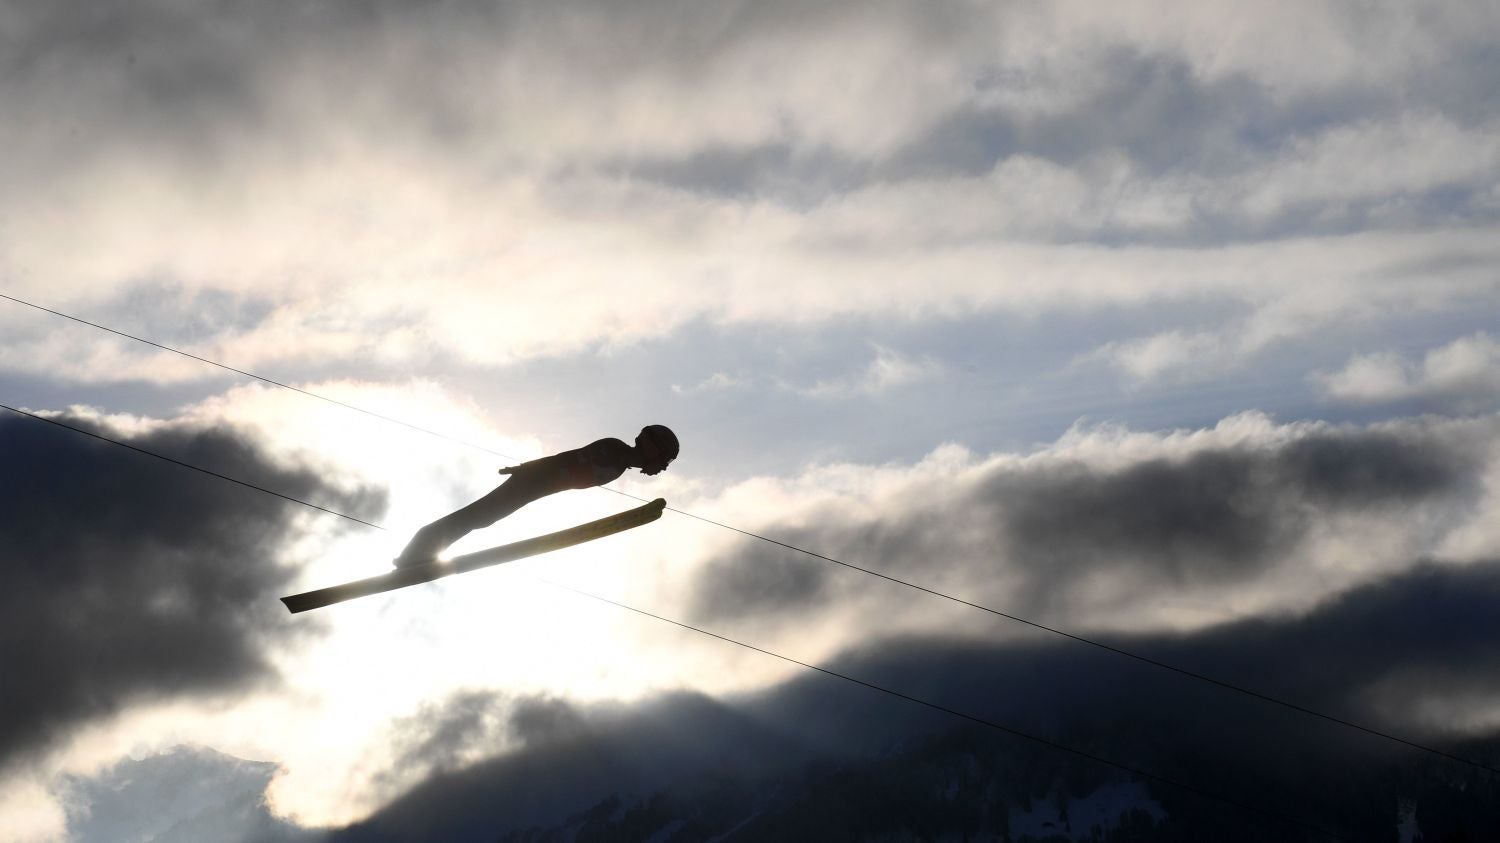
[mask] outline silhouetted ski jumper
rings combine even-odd
[[[619,478],[628,468],[636,467],[649,476],[659,473],[679,454],[678,441],[670,429],[660,425],[651,425],[641,430],[633,447],[615,438],[600,439],[586,446],[501,469],[509,478],[484,497],[419,529],[394,563],[399,567],[432,562],[439,553],[471,531],[489,526],[535,500],[565,490],[590,488],[607,484]]]

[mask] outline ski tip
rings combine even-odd
[[[657,498],[632,510],[620,514],[624,516],[634,516],[638,518],[644,518],[643,524],[659,519],[662,515],[666,506],[665,498]]]

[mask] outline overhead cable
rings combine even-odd
[[[386,530],[383,526],[270,489],[204,468],[91,431],[5,404],[0,404],[0,408],[22,416],[128,449],[137,453],[151,457],[219,479],[223,480],[342,518],[380,530]]]
[[[1256,806],[1168,777],[1156,774],[986,719],[935,703],[861,679],[784,655],[579,589],[549,580],[541,580],[546,583],[601,602],[752,650],[796,665],[1006,733],[1041,745],[1056,751],[1064,752],[1181,789],[1202,798],[1338,839],[1344,839],[1341,835],[1286,815]],[[125,442],[1,403],[0,408],[40,422],[46,423],[222,480],[378,529],[385,530],[382,526],[180,460],[129,444]]]
[[[1500,774],[1500,767],[1461,756],[1382,730],[1310,708],[1281,698],[1128,650],[1003,611],[897,577],[844,561],[754,532],[673,507],[667,506],[668,511],[732,531],[933,596],[975,609],[1061,637],[1293,711],[1491,773]],[[516,457],[287,384],[5,294],[0,292],[0,298],[199,361],[276,386],[281,387],[438,438],[510,460]],[[644,502],[646,498],[607,486],[603,490]]]
[[[873,690],[1035,743],[1053,750],[1070,754],[1185,791],[1206,800],[1213,801],[1339,840],[1346,839],[1343,835],[1282,813],[1267,809],[1176,779],[1153,773],[975,715],[930,701],[834,670],[788,656],[702,628],[551,580],[542,579],[538,581],[576,594],[769,656],[791,664]]]

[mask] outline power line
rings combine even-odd
[[[932,589],[909,581],[837,559],[762,535],[668,506],[667,510],[752,537],[918,591],[969,607],[1146,664],[1329,722],[1492,773],[1500,774],[1500,768],[1436,748],[1263,693],[1099,641]],[[643,502],[647,500],[615,489],[608,489]]]
[[[478,444],[461,440],[457,438],[316,393],[179,349],[42,306],[0,292],[0,298],[157,348],[173,353],[274,386],[286,389],[428,435],[508,459],[516,459],[512,456],[497,452]]]
[[[550,585],[648,617],[755,651],[799,666],[1022,738],[1057,751],[1061,751],[1178,788],[1203,798],[1338,839],[1343,836],[1298,819],[1246,803],[1164,776],[1152,773],[976,716],[778,653],[550,580],[540,580]],[[74,432],[222,480],[384,531],[382,526],[174,458],[1,403],[0,408],[33,420]]]
[[[381,530],[386,530],[383,526],[245,481],[207,469],[94,432],[0,403],[0,408],[28,418],[100,440],[114,445],[219,479],[261,492],[370,527]]]
[[[1100,756],[987,719],[936,703],[767,649],[551,580],[539,579],[544,583],[604,603],[769,656],[806,669],[839,679],[1033,742],[1053,750],[1067,753],[1185,791],[1207,800],[1213,801],[1339,840],[1346,839],[1343,835],[1296,818],[1234,799],[1225,795]]]
[[[903,579],[841,560],[763,535],[670,506],[666,510],[884,580],[1099,649],[1293,711],[1495,774],[1500,774],[1499,767],[1454,754],[1378,729],[1325,713],[1252,689],[1171,664],[1128,650],[974,602]],[[435,431],[418,426],[146,339],[0,293],[1,298],[193,359],[276,386],[284,388],[426,434],[510,460],[515,457]],[[605,486],[603,490],[644,502],[648,500],[631,493]]]

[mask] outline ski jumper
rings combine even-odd
[[[430,562],[443,550],[471,531],[489,526],[531,502],[561,491],[597,487],[617,480],[628,468],[633,449],[618,438],[604,438],[580,448],[541,458],[501,470],[510,477],[490,493],[468,505],[423,527],[416,533],[397,559],[397,567]]]

